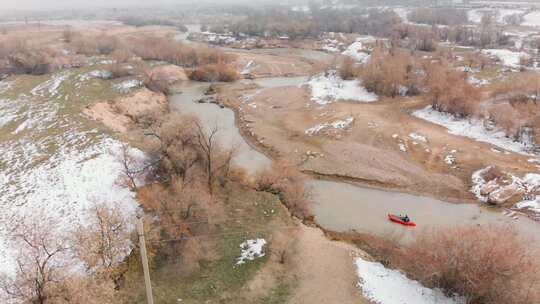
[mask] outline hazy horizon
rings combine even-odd
[[[80,9],[124,7],[148,7],[164,5],[170,6],[173,5],[183,5],[191,3],[196,4],[205,4],[242,3],[249,3],[253,4],[253,0],[167,0],[95,0],[91,1],[83,0],[2,0],[0,4],[0,10],[22,10],[75,9]],[[285,3],[289,2],[293,3],[304,2],[301,0],[282,0],[277,2],[281,3]],[[267,0],[256,0],[257,2],[264,3],[275,3],[277,1]]]

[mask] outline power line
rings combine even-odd
[[[217,233],[211,234],[205,234],[193,236],[187,236],[179,238],[174,238],[162,240],[149,240],[149,242],[154,243],[162,243],[179,241],[189,239],[190,239],[221,236],[242,234],[255,233],[269,232],[279,230],[299,229],[298,226],[284,226],[280,227],[270,227],[266,229],[254,230],[248,230],[232,232]]]
[[[155,226],[162,228],[175,227],[180,227],[185,224],[187,225],[196,224],[213,224],[217,225],[218,224],[227,223],[232,221],[251,220],[253,221],[258,219],[256,219],[252,217],[240,217],[236,218],[229,218],[224,220],[216,221],[207,220],[195,221],[188,221],[182,222],[178,224],[167,224],[165,225],[159,224]]]

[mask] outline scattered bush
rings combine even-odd
[[[356,64],[355,60],[348,56],[347,56],[342,59],[342,60],[339,66],[339,67],[338,71],[341,78],[347,80],[352,79],[357,77],[358,73],[358,69],[356,68]]]
[[[67,43],[71,43],[72,40],[75,35],[75,34],[71,29],[67,29],[63,31],[62,35],[62,39]]]
[[[231,65],[225,64],[219,63],[221,64],[209,64],[201,66],[195,69],[190,75],[190,79],[197,81],[214,82],[220,81],[223,82],[231,82],[239,79],[239,75],[235,67]]]
[[[442,289],[449,294],[457,294],[467,297],[467,303],[476,304],[491,304],[500,303],[515,304],[538,303],[540,299],[540,288],[539,255],[531,247],[527,241],[519,237],[517,232],[506,226],[486,225],[488,226],[473,226],[427,231],[421,232],[412,243],[405,245],[393,259],[393,264],[404,271],[409,275],[428,286]]]
[[[372,54],[367,64],[363,65],[360,70],[359,74],[363,84],[368,90],[384,96],[395,97],[401,95],[414,94],[419,91],[422,74],[418,68],[414,58],[408,52],[396,49],[386,50],[382,48],[377,48]]]
[[[279,195],[281,200],[288,208],[293,215],[301,219],[307,220],[312,218],[313,216],[310,210],[310,206],[311,204],[309,191],[306,189],[304,179],[300,173],[292,166],[284,162],[275,162],[271,168],[260,173],[258,175],[256,179],[256,186],[259,191],[265,191]]]
[[[460,117],[470,116],[476,113],[480,97],[480,93],[479,89],[468,82],[466,74],[451,69],[444,65],[434,64],[428,69],[427,78],[428,93],[424,96],[432,105],[434,109],[444,112],[450,113]]]
[[[130,42],[132,46],[131,51],[136,55],[145,60],[158,60],[163,61],[184,67],[196,67],[202,65],[210,64],[227,63],[229,62],[234,58],[219,50],[208,48],[198,48],[196,49],[178,42],[168,40],[164,38],[154,37],[146,37],[142,39],[136,39]]]
[[[120,63],[125,63],[131,60],[133,56],[133,54],[128,50],[124,48],[120,48],[113,51],[110,55],[115,62]]]
[[[124,65],[118,63],[114,63],[107,66],[106,69],[111,72],[111,77],[112,79],[125,77],[133,74],[133,71],[128,67]]]
[[[434,25],[456,25],[465,24],[468,22],[467,11],[462,9],[455,9],[447,8],[443,9],[439,8],[420,8],[410,12],[408,15],[408,19],[413,22]]]

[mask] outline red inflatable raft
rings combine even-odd
[[[416,226],[416,223],[412,221],[403,221],[405,220],[401,217],[396,215],[390,214],[388,214],[388,217],[390,221],[401,224],[407,226]]]

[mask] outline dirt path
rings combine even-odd
[[[340,242],[331,241],[326,238],[321,230],[301,225],[296,246],[296,251],[293,260],[294,268],[292,272],[297,276],[298,285],[292,298],[288,303],[297,304],[317,303],[322,304],[329,303],[352,304],[358,304],[369,303],[369,301],[365,300],[357,286],[357,278],[353,262],[353,252],[360,252],[357,249],[350,245]]]

